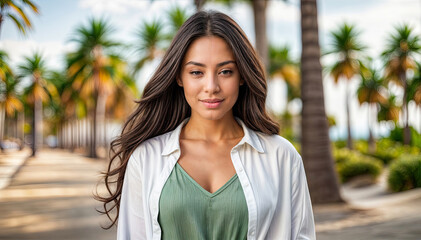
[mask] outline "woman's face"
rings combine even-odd
[[[190,46],[183,60],[180,77],[177,81],[178,85],[183,87],[186,99],[192,110],[192,118],[198,117],[210,120],[217,120],[221,119],[228,114],[232,114],[232,108],[236,102],[239,92],[239,86],[243,84],[238,71],[233,53],[231,49],[225,41],[221,38],[213,36],[197,38]]]

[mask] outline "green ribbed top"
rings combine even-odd
[[[247,239],[248,221],[248,210],[244,194],[240,183],[237,174],[235,175],[219,189],[212,194],[203,188],[192,178],[187,173],[177,162],[174,168],[166,182],[162,190],[159,202],[159,213],[158,220],[161,227],[163,240],[183,240],[187,239],[208,240],[233,239]]]

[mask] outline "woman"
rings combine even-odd
[[[112,144],[113,155],[105,179],[110,196],[98,198],[104,203],[105,212],[112,221],[111,226],[118,222],[118,239],[315,239],[314,223],[311,203],[301,158],[290,142],[278,135],[279,127],[268,115],[265,109],[265,102],[267,90],[264,69],[247,37],[238,25],[226,15],[218,12],[198,12],[186,21],[175,36],[161,63],[147,85],[135,111],[125,124],[121,135]],[[110,211],[114,208],[118,209],[116,218],[111,217]],[[116,182],[116,188],[110,186]]]

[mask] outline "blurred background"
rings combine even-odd
[[[115,239],[115,228],[105,231],[99,226],[107,224],[107,219],[94,211],[101,206],[91,198],[101,172],[106,168],[110,142],[120,133],[122,124],[135,107],[134,100],[138,99],[178,29],[186,19],[200,9],[221,11],[228,14],[242,27],[259,54],[266,68],[268,87],[267,108],[281,126],[280,135],[291,141],[303,157],[315,214],[318,239],[421,239],[421,231],[415,227],[421,224],[421,67],[421,0],[356,0],[352,1],[312,0],[91,0],[56,1],[38,0],[6,0],[0,3],[0,209],[4,213],[0,221],[0,239]]]

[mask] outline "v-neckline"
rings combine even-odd
[[[212,193],[203,188],[200,184],[195,181],[183,168],[178,162],[176,164],[177,166],[184,175],[201,191],[206,195],[211,198],[215,197],[217,195],[223,191],[225,189],[238,177],[236,173],[222,186],[214,192]]]

